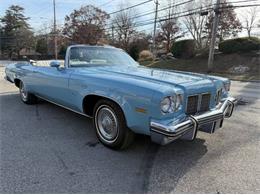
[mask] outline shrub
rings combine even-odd
[[[148,50],[144,50],[142,51],[141,51],[139,55],[139,59],[140,61],[144,61],[153,60],[153,54]]]
[[[171,52],[172,52],[174,57],[177,58],[183,58],[185,59],[194,57],[196,53],[195,52],[195,41],[191,39],[186,39],[188,40],[184,40],[178,41],[174,43],[173,44],[172,49],[171,47]]]
[[[149,47],[149,42],[147,38],[142,36],[137,37],[139,38],[134,39],[128,47],[127,50],[131,57],[137,61],[139,58],[139,53],[144,50],[147,50]]]
[[[204,59],[207,58],[208,58],[209,54],[209,47],[204,47],[206,48],[198,49],[196,51],[196,56],[203,59],[204,57]]]
[[[224,53],[233,53],[244,52],[248,52],[254,50],[259,50],[260,48],[260,39],[255,37],[245,37],[243,38],[238,38],[226,40],[219,43],[219,51],[223,52]]]
[[[63,45],[61,45],[60,49],[58,54],[60,54],[58,55],[64,59],[66,54],[67,46]]]
[[[139,56],[138,57],[139,51],[139,50],[138,46],[134,44],[135,45],[131,45],[131,46],[128,53],[129,53],[130,56],[136,61],[137,61]]]

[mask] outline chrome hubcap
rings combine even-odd
[[[20,88],[20,93],[23,100],[27,100],[27,96],[29,94],[25,91],[23,83]]]
[[[111,109],[107,107],[103,107],[99,109],[98,109],[96,117],[96,125],[102,137],[108,141],[114,140],[117,136],[118,132],[118,126],[117,119],[115,115]]]

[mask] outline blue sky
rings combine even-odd
[[[25,15],[30,18],[29,22],[32,28],[38,33],[45,32],[49,31],[50,27],[53,23],[53,0],[0,0],[0,17],[4,15],[5,10],[12,4],[19,5],[25,8]],[[56,0],[56,12],[57,22],[58,26],[62,26],[64,22],[64,17],[70,14],[74,9],[78,9],[83,5],[91,4],[99,7],[109,13],[120,9],[120,5],[126,7],[140,3],[146,0]],[[135,8],[136,14],[141,14],[145,12],[155,10],[155,5],[153,1],[150,2]],[[139,30],[145,30],[149,33],[152,32],[153,24],[141,27],[140,26]],[[149,19],[153,19],[154,15],[153,14],[138,18],[137,21],[143,21]],[[159,0],[159,9],[167,5],[168,0]],[[246,11],[244,8],[235,9],[239,17]],[[250,2],[238,3],[241,4],[252,4],[256,3],[259,4],[260,0],[255,0],[254,2]],[[187,1],[185,0],[174,0],[178,3],[179,2]],[[242,0],[229,0],[227,1],[238,2]],[[245,33],[242,33],[241,36],[245,36]],[[210,1],[215,2],[215,0],[207,0]],[[260,10],[258,16],[260,18]]]
[[[44,29],[47,24],[52,24],[53,20],[53,5],[52,0],[0,0],[0,17],[3,16],[5,11],[9,6],[14,4],[19,5],[25,8],[25,16],[30,17],[29,24],[36,30]],[[85,5],[90,4],[97,6],[109,13],[119,9],[120,5],[130,6],[145,1],[143,0],[85,0],[56,0],[56,16],[58,25],[62,25],[64,22],[64,17],[70,14],[74,9],[78,9],[81,5]],[[138,14],[147,11],[154,9],[154,2],[150,2],[144,5],[141,10],[137,7],[135,10]],[[140,18],[137,20],[145,20],[155,16],[151,15],[144,18]],[[150,27],[144,27],[147,29],[151,29],[151,25]]]

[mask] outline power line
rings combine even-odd
[[[202,8],[197,8],[177,13],[178,15],[174,14],[176,15],[173,17],[164,18],[167,16],[160,17],[159,20],[160,18],[159,22],[175,19],[179,18],[193,15],[198,14],[200,14],[202,12],[209,11],[213,10],[213,7],[210,7],[215,4],[213,4],[206,7],[208,9]],[[148,19],[150,20],[145,20],[141,21],[134,26],[134,27],[138,27],[143,26],[154,24],[153,19]],[[256,4],[252,5],[247,5],[231,6],[227,6],[219,8],[220,9],[238,8],[243,7],[260,6],[260,4]],[[108,30],[112,28],[110,27],[106,28],[103,30]],[[124,27],[120,27],[116,28],[114,26],[114,29],[119,29]]]
[[[158,10],[158,11],[162,11],[176,7],[189,3],[195,0],[187,0],[189,1],[182,2],[171,6],[167,6],[164,8]]]
[[[176,16],[168,18],[170,17],[167,16],[167,18],[165,18],[166,16],[159,17],[160,21],[159,19],[160,22],[168,20],[175,19],[183,17],[192,15],[201,13],[202,12],[209,11],[213,10],[212,5],[216,5],[214,3],[203,8],[201,7],[196,8],[187,10],[185,11],[180,12],[173,14]],[[149,19],[147,20],[143,20],[136,23],[135,27],[138,27],[148,25],[153,23],[153,19]],[[260,4],[255,4],[253,5],[246,5],[232,6],[234,5],[222,7],[220,9],[238,8],[243,7],[259,6]],[[111,27],[108,27],[103,30],[107,30],[111,29]],[[117,29],[121,27],[118,27],[118,28],[114,27],[114,29]],[[256,0],[252,0],[250,1],[254,1]],[[247,0],[249,1],[251,0]],[[177,14],[179,15],[176,15]]]
[[[168,6],[160,9],[158,9],[158,12],[173,8],[173,7],[177,7],[188,3],[193,1],[195,0],[190,0],[176,4],[172,6]],[[130,19],[134,19],[138,18],[152,14],[153,14],[157,11],[151,11],[149,12],[148,12],[144,14],[139,15],[130,17]],[[111,23],[107,25],[110,25],[114,22]]]
[[[158,12],[159,12],[169,9],[183,5],[191,2],[195,0],[187,0],[189,1],[181,2],[171,6],[167,6],[163,8],[159,9],[158,8]],[[156,13],[154,12],[156,11],[151,11],[147,12],[143,14],[131,17],[129,18],[134,19],[138,18],[152,14]],[[240,0],[242,1],[238,1],[226,2],[230,4],[233,3],[231,4],[235,3],[248,2],[259,1],[257,0]],[[215,6],[217,4],[212,4],[205,7]],[[118,12],[120,12],[125,10],[117,10],[119,11],[115,11]],[[197,8],[195,9],[199,9],[201,8]],[[220,3],[223,4],[225,3]]]
[[[162,11],[178,6],[194,1],[195,0],[187,0],[189,1],[181,2],[179,3],[174,5],[165,7],[160,9],[158,9],[158,12]],[[109,14],[113,14],[118,13],[125,10],[142,5],[151,1],[153,1],[151,0],[149,1],[145,1],[141,3],[119,10],[115,11]],[[150,11],[152,12],[147,12],[147,13],[131,17],[131,19],[134,19],[142,17],[148,15],[155,13],[155,11]],[[235,3],[248,2],[258,1],[256,0],[240,0],[242,1],[238,1],[226,2],[230,4],[233,3],[231,4]],[[103,4],[108,4],[112,2],[113,1],[115,0],[111,0]],[[206,7],[214,6],[216,4],[212,4]],[[201,8],[197,8],[195,9],[200,9]],[[112,25],[110,24],[112,23],[108,24],[108,25]],[[194,9],[190,10],[193,11]],[[223,4],[222,2],[221,4]]]
[[[165,16],[159,17],[159,22],[171,19],[175,19],[181,17],[187,16],[189,15],[193,15],[201,12],[202,11],[208,11],[211,9],[203,9],[200,7],[198,8],[196,8],[184,11],[179,12],[174,14],[175,16],[170,18],[167,16]],[[135,27],[144,25],[151,24],[153,23],[153,19],[149,19],[147,20],[143,20],[136,23],[135,22]],[[111,28],[112,27],[108,27],[107,30]]]
[[[120,10],[109,13],[109,15],[114,15],[112,14],[118,13],[123,11],[128,10],[135,7],[148,3],[154,0],[148,0],[143,2],[142,2],[138,4],[137,4],[124,8]]]
[[[184,11],[177,13],[176,12],[174,17],[163,18],[166,16],[162,17],[159,17],[160,20],[158,21],[163,21],[179,18],[191,15],[197,14],[203,11],[209,11],[213,10],[212,6],[216,4],[212,4],[205,7],[200,7]],[[238,8],[245,7],[260,6],[260,4],[254,4],[250,5],[233,5],[221,7],[220,9]],[[150,20],[145,20],[137,22],[135,26],[136,27],[144,26],[149,25],[153,23],[152,19],[148,19]],[[117,13],[125,10],[130,9],[134,7],[142,5],[151,1],[153,0],[148,0],[150,1],[145,1],[141,3],[128,7],[124,9],[118,10],[114,12],[110,13],[111,14]],[[231,2],[227,2],[228,4],[235,3],[249,2],[258,1],[256,0],[240,0],[242,1]],[[155,13],[155,10],[154,12],[150,12],[133,17],[131,18],[138,18],[142,16],[150,14]],[[166,10],[168,8],[169,10],[169,7],[163,7],[165,8],[158,9],[158,11]],[[182,4],[187,3],[192,1],[194,0],[187,0],[189,1],[179,3]],[[103,30],[108,30],[112,28],[110,27],[106,28]],[[177,5],[169,6],[172,7],[179,5],[180,4],[175,4]],[[175,15],[178,14],[177,16]],[[222,2],[221,4],[223,4]],[[116,29],[115,27],[114,29]]]
[[[140,23],[137,23],[133,26],[135,27],[146,26],[147,25],[154,24],[154,20],[153,19],[149,19],[149,20],[140,21]],[[190,15],[192,15],[195,13],[191,13],[187,14],[181,15],[174,17],[177,18],[182,17]],[[123,28],[125,27],[114,27],[114,29],[118,29]],[[112,28],[110,27],[106,28],[103,30],[109,30]],[[163,20],[159,18],[160,20],[158,21],[162,21]]]
[[[51,4],[52,6],[51,2],[48,4],[43,5],[45,6],[40,6],[42,7],[38,10],[37,8],[37,10],[33,10],[32,15],[37,15],[37,16],[41,15],[42,17],[43,13],[50,12],[52,11],[52,7]]]
[[[234,2],[230,1],[232,2],[228,1],[225,3],[229,4],[232,3],[233,4],[240,3],[247,2],[260,1],[258,0],[242,0],[238,1],[232,1]],[[224,3],[219,3],[222,4]]]
[[[246,2],[250,2],[259,1],[257,0],[241,0],[239,1],[229,1],[226,3],[230,4],[234,4]],[[120,12],[121,11],[132,8],[133,7],[135,7],[143,4],[146,3],[150,2],[151,1],[146,1],[141,3],[140,3],[130,7],[120,10],[113,12],[111,14]],[[148,12],[144,14],[138,15],[131,18],[134,19],[149,15],[155,13],[154,11],[150,11],[152,12]],[[50,7],[51,6],[46,7],[46,5],[43,9],[36,11],[38,12],[34,12],[35,14],[37,13],[37,15],[43,12],[46,12]],[[101,5],[102,6],[106,5],[110,3],[115,0],[111,0]],[[164,7],[166,8],[159,9],[158,12],[162,11],[163,10],[170,9],[170,7]],[[240,5],[240,7],[248,7],[247,5],[243,6]],[[213,4],[210,6],[214,6],[216,4]],[[253,6],[259,6],[257,5],[250,5]],[[181,4],[185,3],[186,2],[182,2]],[[237,8],[237,6],[232,6],[235,7]],[[179,4],[175,5],[176,6]],[[187,2],[189,2],[188,0]],[[221,4],[223,4],[222,2]]]
[[[228,8],[237,8],[250,7],[259,7],[260,5],[260,4],[253,4],[251,5],[246,5],[232,6],[233,5],[229,6],[222,7],[219,9]]]
[[[106,6],[116,0],[111,0],[107,2],[98,6],[98,7],[102,7]]]
[[[163,8],[159,9],[158,8],[158,12],[165,11],[163,10],[171,9],[171,8],[180,6],[191,2],[195,0],[187,0],[189,1],[182,2],[171,6],[167,6]],[[134,17],[131,19],[137,18],[148,15],[155,13],[155,11],[151,12],[145,14],[139,15],[135,17]]]
[[[182,2],[171,6],[167,6],[163,8],[159,9],[158,8],[158,12],[164,11],[165,10],[170,9],[174,7],[180,6],[191,2],[195,0],[187,0],[189,1]],[[199,7],[192,9],[182,12],[177,13],[177,14],[191,11],[198,10],[200,11],[201,10],[205,11],[205,7],[206,8],[211,8],[213,10],[213,8],[212,7],[216,5],[217,4],[213,4],[209,5],[204,7],[204,8],[200,7]],[[131,17],[130,18],[130,19],[134,19],[149,15],[156,13],[154,12],[156,11],[152,11],[139,15]],[[259,1],[257,0],[241,0],[243,1],[229,2],[227,3],[235,3],[248,2]],[[111,23],[109,24],[107,25],[109,25],[113,24]],[[220,3],[223,4],[225,3]],[[206,10],[209,11],[211,10]]]
[[[229,6],[219,7],[220,12],[222,9],[226,9],[235,8],[233,9],[244,7],[255,7],[260,6],[260,4],[254,4],[250,5],[241,5],[235,6],[231,5]],[[199,11],[191,12],[193,13],[187,15],[192,15],[200,13],[206,11],[210,11],[214,9],[209,7],[211,6],[208,6],[208,9],[204,10],[202,9]],[[167,18],[160,20],[163,21],[179,18],[177,17],[169,17],[171,18]],[[216,4],[211,4],[214,5]]]

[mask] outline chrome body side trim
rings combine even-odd
[[[41,96],[37,95],[34,96],[38,96],[37,97],[51,103],[63,108],[64,108],[71,111],[81,115],[85,116],[89,118],[94,118],[90,116],[83,113],[79,112],[67,107],[52,101],[45,98]]]

